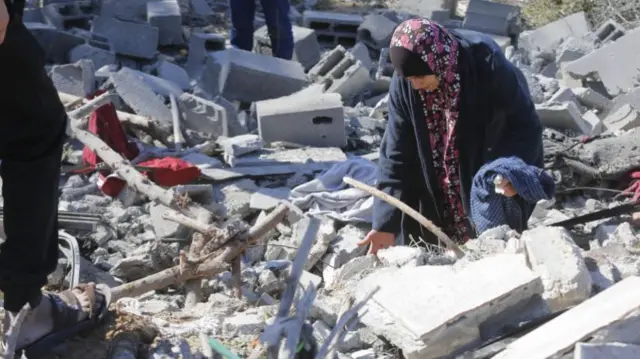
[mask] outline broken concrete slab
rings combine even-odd
[[[286,187],[280,187],[276,188],[260,188],[259,190],[252,194],[250,201],[250,206],[252,209],[263,210],[271,210],[277,206],[280,202],[288,200],[291,189]]]
[[[586,343],[576,343],[573,359],[631,359],[640,358],[640,346],[631,344],[621,343],[606,343],[602,344]]]
[[[85,59],[91,60],[93,62],[96,69],[100,69],[104,66],[111,65],[116,63],[116,56],[110,47],[105,47],[100,44],[92,43],[84,43],[86,44],[81,44],[70,49],[68,53],[68,60],[73,63]]]
[[[291,61],[253,53],[248,51],[231,48],[226,50],[212,53],[210,57],[215,63],[210,71],[218,72],[216,81],[209,84],[204,84],[206,88],[212,95],[219,94],[230,101],[237,101],[252,102],[276,98],[289,95],[300,90],[308,83],[302,65],[295,61]],[[206,66],[204,71],[208,71]]]
[[[357,40],[363,43],[374,50],[378,50],[389,47],[390,41],[394,31],[398,24],[382,14],[371,14],[364,17],[363,21],[358,28],[357,33]]]
[[[347,142],[341,94],[327,93],[314,96],[310,96],[305,93],[298,93],[285,97],[257,102],[256,109],[260,137],[266,142],[285,141],[307,146],[322,147],[345,147]]]
[[[168,61],[162,60],[156,69],[158,77],[176,84],[178,86],[183,90],[191,89],[189,76],[185,69],[178,65]]]
[[[584,12],[579,12],[574,14],[567,16],[532,31],[522,34],[519,40],[520,44],[532,50],[537,49],[546,53],[550,53],[565,39],[572,37],[581,37],[588,33],[590,29],[586,16]]]
[[[95,68],[93,62],[87,59],[83,59],[71,64],[61,65],[53,65],[50,76],[55,86],[58,91],[85,98],[95,92],[96,82],[94,74],[95,72]]]
[[[607,131],[625,131],[640,127],[640,113],[634,108],[627,104],[621,107],[615,111],[609,114],[603,121]]]
[[[158,45],[180,45],[184,44],[184,39],[182,27],[182,18],[180,8],[177,0],[156,0],[147,2],[147,22],[158,29]]]
[[[357,30],[363,19],[361,15],[353,13],[339,13],[319,11],[308,10],[304,12],[302,21],[305,27],[315,30],[318,37],[319,42],[332,45],[344,44],[346,46],[351,46],[355,44],[357,35]]]
[[[577,60],[567,63],[564,68],[568,73],[575,77],[582,78],[589,76],[595,72],[606,88],[609,95],[615,96],[621,93],[627,92],[634,88],[637,84],[635,79],[640,73],[640,69],[637,68],[637,64],[640,60],[640,54],[637,50],[636,44],[640,41],[640,30],[637,29],[630,32],[616,41],[609,43]],[[617,66],[609,66],[614,60]]]
[[[387,268],[374,272],[358,283],[355,296],[360,300],[376,287],[381,289],[370,300],[385,310],[393,318],[412,333],[412,338],[419,338],[426,344],[429,354],[419,358],[436,358],[451,354],[479,340],[479,325],[490,318],[528,300],[533,296],[544,292],[541,278],[527,267],[524,255],[501,254],[470,263],[460,268],[444,266],[426,266],[395,269]],[[383,323],[372,323],[363,319],[363,322],[375,332]],[[364,310],[370,305],[366,303]],[[448,290],[438,290],[442,287]]]
[[[128,68],[123,68],[112,75],[110,79],[115,88],[116,92],[128,106],[132,108],[137,114],[144,116],[148,116],[162,124],[168,125],[172,125],[172,118],[170,110],[154,92],[150,86],[139,75],[136,71]]]
[[[627,278],[547,323],[541,326],[507,346],[505,350],[494,357],[494,359],[518,359],[522,358],[535,359],[549,359],[571,350],[576,343],[607,327],[624,321],[631,315],[640,308],[640,277],[634,276]]]
[[[541,123],[545,126],[557,129],[569,129],[585,135],[590,135],[593,130],[593,126],[583,119],[580,111],[575,102],[565,102],[560,104],[536,105],[536,111],[540,119]]]
[[[159,32],[158,28],[143,22],[135,21],[127,21],[112,17],[101,15],[93,20],[92,27],[92,31],[105,37],[113,44],[114,51],[118,54],[145,59],[151,59],[155,57],[159,40]]]
[[[543,297],[548,303],[552,311],[556,312],[578,304],[589,298],[592,290],[592,280],[580,249],[575,243],[566,229],[559,227],[539,227],[524,232],[522,238],[530,267],[541,277],[545,290]]]
[[[178,99],[180,109],[183,120],[187,127],[197,131],[203,132],[211,135],[214,139],[220,136],[228,136],[228,117],[226,109],[216,103],[188,93],[183,93]]]
[[[319,62],[321,56],[321,52],[317,36],[315,30],[294,25],[292,27],[294,42],[294,50],[292,60],[299,62],[303,67],[306,72]],[[272,56],[271,40],[266,25],[257,29],[254,33],[254,51],[263,55]]]

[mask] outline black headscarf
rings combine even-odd
[[[407,77],[431,75],[434,74],[428,64],[423,61],[420,54],[410,51],[404,47],[395,46],[390,48],[389,52],[391,61],[397,74],[402,77]]]

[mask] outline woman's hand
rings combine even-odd
[[[496,188],[496,193],[499,193],[507,197],[511,197],[516,196],[517,192],[511,183],[506,179],[499,175],[495,179],[494,183]]]
[[[379,232],[372,229],[367,235],[364,240],[357,244],[361,246],[370,245],[368,252],[368,254],[372,254],[376,255],[379,250],[391,247],[391,246],[395,245],[395,236],[393,233],[383,232]]]
[[[5,38],[7,29],[9,24],[10,18],[9,13],[8,15],[8,10],[4,1],[0,1],[0,46],[3,43]]]

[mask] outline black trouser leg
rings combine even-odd
[[[18,19],[12,19],[4,42],[0,47],[0,74],[2,94],[0,98],[0,157],[2,161],[0,168],[3,183],[5,242],[0,249],[0,289],[4,293],[5,309],[15,312],[28,302],[35,307],[41,298],[41,287],[46,284],[48,274],[54,270],[57,264],[58,252],[57,220],[58,192],[62,147],[65,139],[66,115],[55,88],[44,70],[45,53],[35,39]]]

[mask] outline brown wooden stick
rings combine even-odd
[[[135,281],[121,285],[112,289],[112,297],[114,301],[124,297],[135,297],[150,291],[161,289],[171,285],[175,285],[189,279],[201,277],[210,277],[227,270],[229,263],[244,251],[247,246],[256,242],[265,235],[284,219],[289,210],[286,205],[281,204],[268,215],[262,222],[258,223],[254,226],[246,233],[242,237],[229,240],[223,247],[222,253],[216,257],[199,264],[194,272],[182,270],[180,266],[176,266]]]
[[[440,229],[432,222],[410,207],[399,200],[373,187],[349,177],[344,177],[342,181],[354,187],[370,194],[390,204],[400,210],[414,219],[424,227],[430,231],[450,249],[451,249],[458,258],[462,258],[465,254],[463,250]]]
[[[162,217],[165,219],[195,230],[201,233],[206,234],[214,227],[204,223],[198,221],[172,210],[168,210],[163,213]]]

